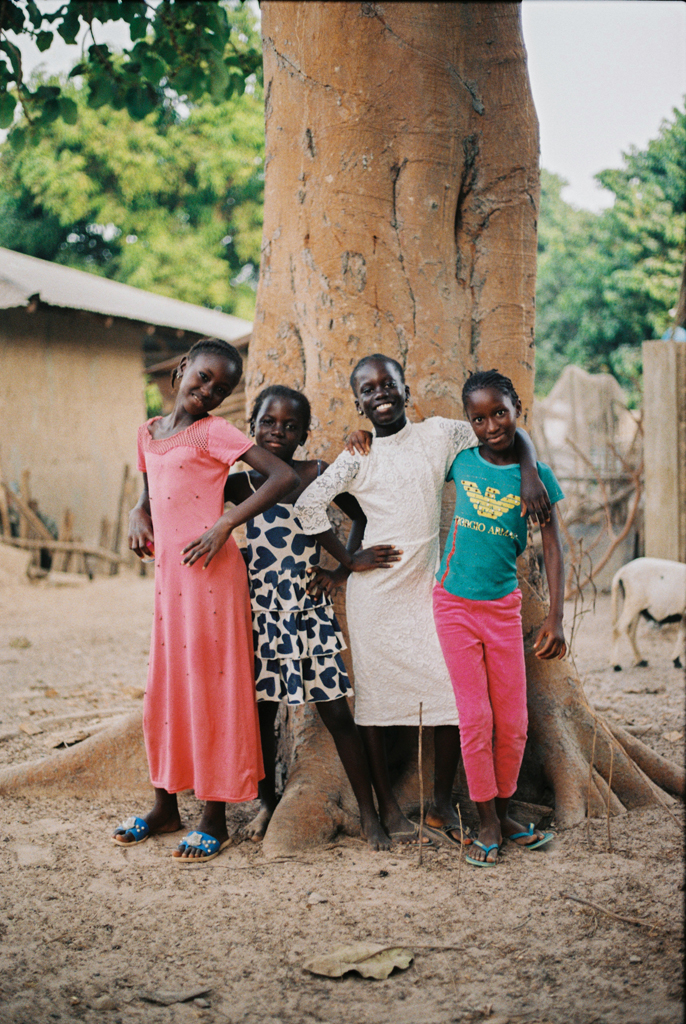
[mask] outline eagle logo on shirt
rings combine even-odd
[[[496,497],[501,493],[498,489],[491,487],[486,487],[485,494],[481,493],[479,487],[475,482],[462,480],[462,484],[469,500],[479,516],[491,519],[499,518],[512,509],[520,505],[520,495],[509,494],[501,498]]]

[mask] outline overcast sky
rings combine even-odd
[[[523,26],[534,98],[540,122],[542,166],[563,176],[570,184],[563,196],[570,202],[596,211],[612,200],[593,180],[593,175],[604,168],[621,166],[621,154],[632,146],[642,148],[657,135],[662,120],[670,116],[674,106],[680,106],[686,93],[686,5],[678,0],[523,0]],[[51,70],[68,70],[78,58],[79,49],[60,43],[44,54],[23,46],[27,68],[43,63]],[[115,25],[103,29],[100,40],[121,47],[125,38]],[[54,7],[58,0],[41,0],[40,7]]]
[[[531,83],[540,124],[542,166],[563,176],[571,183],[564,196],[569,202],[595,210],[611,201],[611,197],[593,181],[593,175],[602,169],[621,166],[621,154],[633,146],[640,148],[657,135],[661,123],[683,99],[686,89],[686,5],[678,0],[523,0],[523,32],[528,54]]]

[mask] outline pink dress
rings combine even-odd
[[[254,684],[252,622],[246,567],[232,536],[203,571],[204,556],[189,567],[182,565],[181,550],[211,527],[224,511],[223,491],[229,467],[254,443],[220,417],[205,417],[168,439],[153,440],[146,422],[138,430],[138,469],[147,474],[155,545],[155,606],[147,687],[144,705],[144,732],[152,785],[172,793],[192,789],[201,801],[239,802],[254,799],[263,770]]]

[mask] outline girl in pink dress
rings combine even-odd
[[[242,360],[235,347],[217,339],[202,339],[184,356],[172,378],[179,388],[173,412],[141,425],[138,436],[138,469],[144,473],[144,490],[130,517],[129,546],[141,557],[155,553],[155,606],[148,678],[144,707],[144,733],[155,803],[145,818],[131,817],[114,831],[113,842],[126,846],[144,841],[150,834],[174,832],[181,828],[176,793],[190,788],[205,804],[198,830],[187,835],[174,854],[174,863],[183,866],[212,860],[228,843],[224,803],[254,800],[263,771],[254,685],[251,609],[245,565],[231,533],[236,527],[269,508],[295,486],[299,480],[288,464],[258,446],[225,420],[207,415],[229,395],[241,378]],[[240,458],[266,478],[260,489],[224,514],[224,486],[230,466]]]

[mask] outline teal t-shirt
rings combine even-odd
[[[454,517],[447,539],[437,579],[450,594],[473,600],[496,600],[513,592],[517,588],[516,560],[527,545],[527,519],[521,516],[520,484],[521,476],[519,465],[496,466],[485,460],[475,447],[458,453],[447,475],[456,485],[456,501]],[[540,461],[537,465],[540,477],[548,492],[551,504],[558,502],[564,495],[551,469]]]

